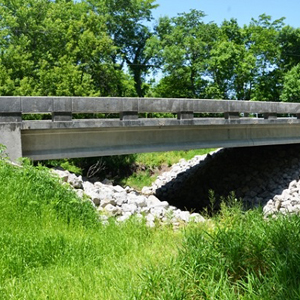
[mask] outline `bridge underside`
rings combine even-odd
[[[143,119],[124,121],[115,119],[105,120],[74,120],[66,122],[36,121],[22,121],[21,138],[22,156],[28,157],[34,160],[101,156],[127,154],[145,152],[197,149],[201,148],[236,147],[300,143],[300,120],[288,118],[278,119],[273,121],[261,119],[249,118],[225,120],[226,119],[198,119],[188,120],[166,119]]]

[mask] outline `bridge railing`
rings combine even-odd
[[[52,121],[68,121],[72,120],[72,115],[79,113],[109,113],[120,114],[120,120],[133,119],[137,119],[139,113],[176,113],[179,119],[192,119],[195,113],[223,113],[227,119],[240,117],[240,113],[249,114],[261,114],[265,119],[272,118],[276,118],[278,114],[291,114],[300,118],[300,103],[263,102],[228,100],[192,99],[156,98],[128,98],[106,97],[0,97],[0,122],[22,122],[22,114],[38,114],[47,113],[52,114]]]

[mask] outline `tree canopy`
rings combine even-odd
[[[235,19],[225,20],[220,26],[213,22],[208,23],[204,21],[205,13],[199,10],[191,10],[171,18],[166,16],[153,21],[152,11],[156,8],[155,0],[84,0],[80,1],[60,0],[3,0],[0,5],[0,95],[120,96],[147,96],[170,97],[242,99],[260,101],[300,101],[300,29],[284,25],[284,18],[274,20],[269,16],[264,14],[251,21],[248,25],[240,26]]]

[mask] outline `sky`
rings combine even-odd
[[[300,0],[156,0],[156,4],[160,6],[153,11],[153,15],[155,19],[157,19],[162,16],[167,16],[171,17],[175,16],[179,13],[188,12],[192,9],[202,10],[207,16],[203,19],[207,22],[213,21],[220,25],[224,19],[228,20],[232,18],[236,18],[240,26],[249,25],[251,18],[258,19],[258,16],[264,13],[271,16],[273,21],[282,17],[286,17],[285,24],[294,27],[300,27]]]

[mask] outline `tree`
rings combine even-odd
[[[286,26],[280,31],[279,36],[279,40],[281,52],[280,58],[281,60],[280,67],[285,70],[283,71],[288,71],[292,69],[293,67],[298,65],[300,62],[300,56],[299,52],[300,46],[300,28],[294,28],[290,26]]]
[[[284,82],[283,89],[281,97],[282,100],[288,102],[300,102],[300,62],[299,64],[295,66],[289,71],[285,74],[284,78]]]
[[[213,43],[217,37],[218,28],[216,24],[212,23],[206,24],[202,20],[205,15],[202,11],[192,10],[188,13],[183,13],[173,18],[164,17],[160,19],[156,28],[156,36],[149,42],[149,46],[156,55],[156,65],[161,64],[164,77],[155,90],[163,94],[166,89],[173,92],[170,94],[179,97],[200,98],[205,97],[204,91],[209,82],[207,78],[208,73],[207,71],[208,67],[207,63]]]
[[[273,21],[271,17],[264,14],[259,16],[258,20],[252,19],[250,25],[244,28],[247,36],[246,45],[247,50],[252,53],[255,58],[255,67],[253,70],[253,79],[251,83],[251,99],[261,101],[279,101],[281,91],[283,74],[282,70],[280,70],[280,52],[279,35],[284,25],[283,21],[284,17]]]
[[[116,51],[112,40],[107,33],[106,16],[97,14],[84,2],[75,2],[64,0],[51,1],[47,0],[18,0],[14,1],[3,0],[0,7],[0,60],[1,70],[7,74],[1,78],[1,92],[8,95],[119,95],[120,90],[116,88],[116,81],[120,85],[128,86],[130,80],[119,70],[115,70],[111,57]]]
[[[249,87],[251,86],[252,74],[255,64],[255,58],[245,45],[245,38],[246,38],[244,30],[240,27],[235,19],[231,19],[230,21],[224,21],[221,25],[218,33],[218,37],[214,43],[211,51],[208,66],[209,74],[211,81],[206,91],[208,96],[217,94],[219,98],[232,99],[250,99]]]
[[[145,93],[144,82],[145,84],[145,76],[150,68],[152,67],[150,61],[152,57],[147,54],[145,50],[148,39],[152,36],[152,32],[146,25],[146,23],[152,20],[152,9],[158,6],[154,4],[155,0],[89,0],[88,3],[97,14],[104,15],[107,19],[107,31],[112,40],[116,50],[111,56],[115,70],[121,70],[127,67],[132,75],[133,76],[136,93],[139,97],[143,97]]]

